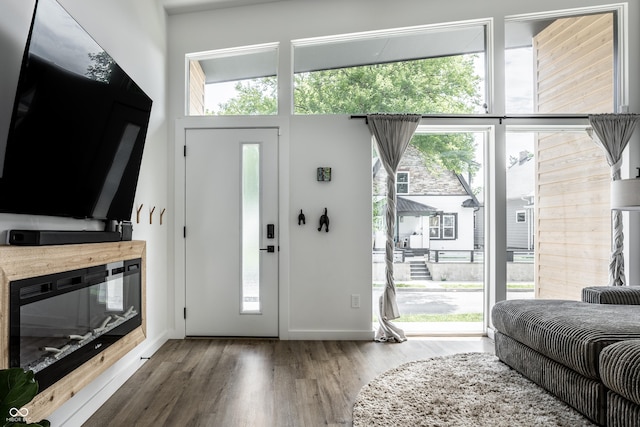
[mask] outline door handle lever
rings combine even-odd
[[[274,253],[275,251],[275,247],[274,245],[270,245],[265,248],[260,248],[260,251],[267,251],[269,253]]]

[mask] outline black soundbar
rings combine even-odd
[[[75,244],[90,243],[113,242],[122,240],[121,233],[114,231],[64,231],[42,230],[9,230],[9,245],[26,246],[35,246],[54,245]]]

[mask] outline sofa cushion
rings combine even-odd
[[[595,286],[591,287],[586,287],[582,289],[582,301],[591,303],[606,304],[640,305],[640,286]]]
[[[532,381],[539,385],[576,409],[593,421],[601,425],[605,424],[607,411],[606,404],[607,390],[603,383],[598,379],[587,378],[573,370],[535,351],[529,347],[497,331],[495,335],[495,354],[502,361]]]
[[[608,427],[636,427],[640,426],[640,407],[616,393],[609,390],[607,393],[606,421],[602,424]]]
[[[640,339],[640,307],[633,305],[592,304],[583,302],[560,300],[509,300],[496,303],[491,313],[493,325],[497,330],[559,363],[572,369],[588,378],[599,379],[599,356],[603,348],[616,342],[631,339]]]
[[[607,347],[600,353],[600,375],[605,386],[634,403],[640,406],[640,340],[633,340],[616,343]]]

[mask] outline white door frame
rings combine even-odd
[[[173,176],[173,213],[167,208],[166,224],[173,232],[168,233],[168,247],[174,251],[167,257],[174,260],[173,266],[168,266],[168,275],[173,278],[174,287],[173,298],[169,294],[167,303],[169,310],[173,305],[173,319],[167,319],[167,328],[171,331],[168,338],[177,339],[185,338],[185,322],[184,315],[186,284],[185,279],[185,241],[183,233],[185,222],[185,164],[184,149],[187,129],[226,128],[275,128],[279,129],[279,215],[279,242],[280,246],[279,261],[278,297],[279,315],[279,339],[289,339],[289,285],[290,257],[289,253],[290,229],[289,186],[289,121],[278,117],[217,117],[189,117],[177,119],[175,123],[175,138],[173,144],[173,171],[169,170],[169,174]],[[151,289],[154,284],[148,284]],[[148,242],[150,246],[154,242]]]
[[[278,129],[272,128],[235,129],[188,129],[187,134],[186,181],[186,218],[187,222],[186,243],[186,272],[187,336],[225,336],[270,337],[278,336],[278,234]],[[268,224],[275,226],[272,237],[268,236]],[[248,304],[246,295],[258,299]],[[252,190],[247,194],[245,185],[251,186]],[[221,209],[221,200],[225,207]]]

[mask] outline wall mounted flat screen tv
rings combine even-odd
[[[6,143],[0,145],[4,160],[0,165],[0,212],[109,220],[130,220],[151,109],[152,101],[112,58],[55,0],[37,0],[21,67]]]

